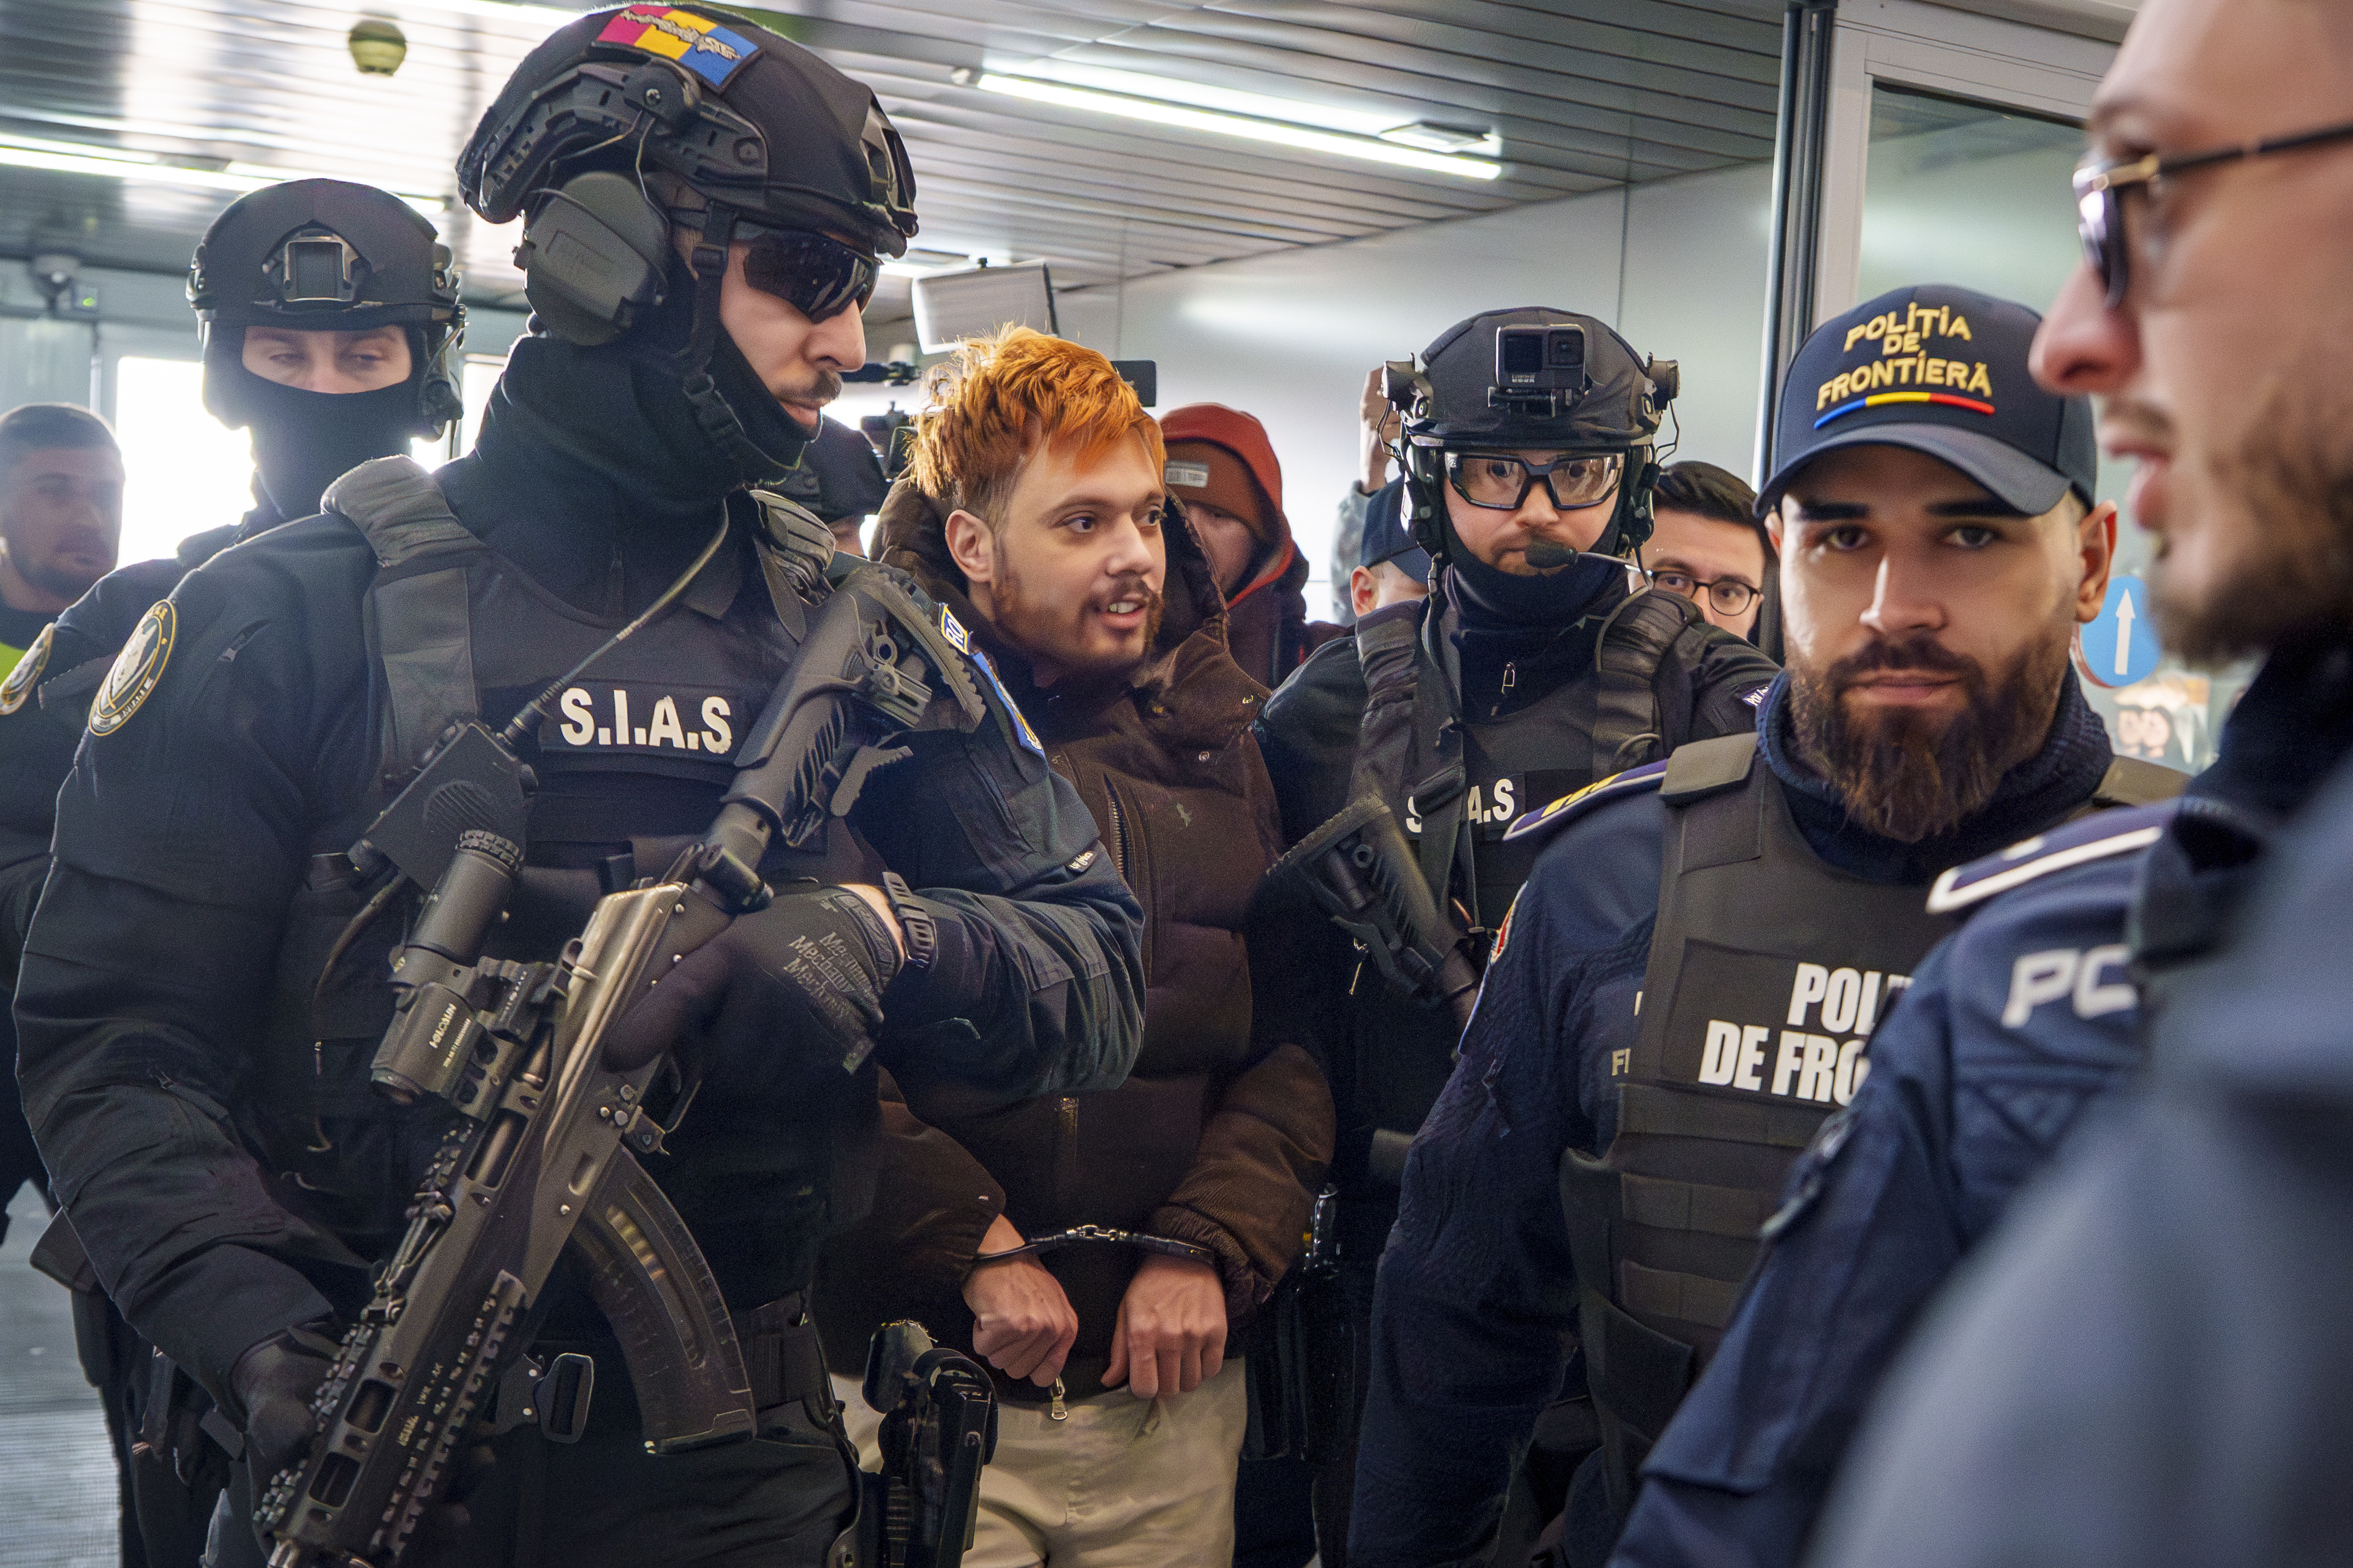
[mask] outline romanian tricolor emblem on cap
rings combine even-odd
[[[1830,411],[1815,420],[1813,428],[1819,429],[1847,414],[1865,408],[1894,404],[1923,403],[1956,406],[1990,416],[1997,414],[1996,405],[1980,400],[1943,393],[1932,393],[1915,390],[1875,394],[1849,402]]]
[[[760,53],[760,47],[740,35],[704,17],[676,8],[628,6],[617,13],[596,37],[599,44],[619,45],[681,63],[715,89],[723,88],[735,72]]]

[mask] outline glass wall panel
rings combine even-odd
[[[1862,229],[1861,299],[1923,281],[1957,284],[2045,310],[2079,258],[2068,181],[2083,143],[2080,130],[2071,125],[1874,82]],[[2135,606],[2121,650],[2111,635],[2094,637],[2097,659],[2079,659],[2090,700],[2107,722],[2117,751],[2192,772],[2211,761],[2218,727],[2244,686],[2248,670],[2190,671],[2168,656],[2141,679],[2118,674],[2118,665],[2137,677],[2155,633],[2142,598]],[[2117,573],[2146,580],[2151,543],[2127,516],[2120,521]],[[2129,466],[2101,464],[2098,497],[2121,500],[2131,475]]]

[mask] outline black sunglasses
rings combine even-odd
[[[2122,217],[2121,193],[2130,188],[2149,186],[2158,180],[2188,170],[2353,139],[2353,122],[2245,144],[2168,157],[2158,154],[2078,168],[2073,177],[2080,236],[2086,258],[2104,282],[2109,309],[2121,305],[2128,286],[2128,247]]]
[[[822,322],[851,308],[862,310],[871,300],[880,276],[879,265],[872,256],[822,234],[808,231],[755,229],[738,225],[733,237],[748,245],[744,278],[753,287],[789,303],[813,322]]]

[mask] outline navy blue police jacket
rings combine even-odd
[[[1611,1058],[1634,1046],[1636,1008],[1658,910],[1665,811],[1655,792],[1662,763],[1608,781],[1577,804],[1535,863],[1489,968],[1454,1073],[1409,1155],[1400,1214],[1379,1268],[1369,1394],[1359,1447],[1351,1563],[1435,1565],[1472,1562],[1496,1524],[1512,1466],[1541,1410],[1561,1396],[1576,1320],[1577,1286],[1556,1182],[1564,1151],[1605,1152],[1615,1133],[1617,1101]],[[2105,732],[2069,673],[2044,748],[2006,776],[1990,803],[1949,835],[1909,845],[1877,837],[1851,823],[1827,785],[1792,759],[1786,674],[1768,690],[1759,714],[1759,757],[1783,784],[1796,822],[1814,852],[1846,872],[1876,882],[1928,884],[1938,874],[2057,824],[2090,797],[2113,758]]]
[[[2345,933],[2353,921],[2353,647],[2340,634],[2325,645],[2275,652],[2225,727],[2221,756],[2150,850],[2130,930],[2143,971],[2147,1077],[2084,1129],[1929,1312],[1855,1437],[1810,1549],[1813,1563],[1939,1568],[2338,1563],[2353,1528],[2345,1456],[2353,1447],[2353,1343],[2343,1331],[2343,1304],[2353,1292],[2353,1054],[2347,1051]],[[2232,831],[2253,823],[2263,843]]]
[[[260,1338],[364,1301],[364,1260],[394,1233],[438,1124],[391,1116],[368,1095],[313,1156],[269,1106],[280,1076],[312,1066],[280,1055],[311,981],[279,973],[286,935],[321,900],[311,881],[318,847],[354,843],[373,820],[383,698],[361,611],[379,563],[356,526],[331,513],[288,523],[218,554],[175,586],[168,657],[151,656],[152,686],[116,703],[117,727],[85,739],[58,801],[53,867],[26,944],[16,1008],[24,1105],[63,1204],[106,1289],[133,1327],[218,1397],[237,1355]],[[1124,1079],[1141,1037],[1140,910],[1100,849],[1091,815],[994,697],[992,717],[970,738],[944,729],[909,735],[910,758],[875,773],[850,819],[865,845],[915,889],[937,927],[933,963],[902,969],[886,994],[881,1058],[1015,1097],[1110,1086]],[[727,494],[726,468],[675,395],[638,396],[655,372],[534,337],[517,346],[473,453],[435,476],[455,514],[554,616],[617,629],[696,555],[724,510],[736,533],[737,595],[760,593],[747,498]],[[698,1230],[731,1303],[753,1306],[793,1289],[829,1215],[807,1218],[809,1181],[783,1167],[800,1145],[854,1152],[874,1114],[871,1070],[859,1077],[785,1078],[767,1098],[700,1097],[692,1121],[706,1152],[723,1130],[746,1170],[779,1167],[775,1192],[683,1151],[670,1173],[755,1243],[722,1247]],[[696,785],[697,819],[617,832],[702,832],[722,786]],[[388,1017],[388,973],[378,972],[368,1005]],[[510,692],[483,714],[494,725],[522,701]]]
[[[2096,1104],[2128,1086],[2143,1064],[2143,1019],[2126,964],[2164,963],[2187,930],[2206,928],[2232,900],[2300,777],[2313,777],[2313,757],[2278,757],[2282,729],[2302,730],[2316,710],[2308,669],[2293,655],[2266,670],[2226,725],[2220,758],[2177,803],[2097,815],[1957,871],[1937,892],[1957,908],[1986,900],[1929,957],[1872,1040],[1873,1076],[1792,1170],[1784,1207],[1719,1351],[1645,1462],[1643,1489],[1612,1561],[1620,1568],[1796,1564],[1868,1401],[1922,1308]]]

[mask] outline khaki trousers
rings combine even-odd
[[[1042,1405],[1000,1404],[996,1457],[984,1471],[975,1546],[964,1557],[965,1568],[1230,1568],[1236,1468],[1247,1421],[1247,1386],[1239,1357],[1194,1392],[1143,1403],[1122,1388],[1068,1404],[1068,1420],[1052,1422]],[[868,1468],[879,1468],[879,1415],[867,1407],[853,1380],[835,1378],[849,1436]]]

